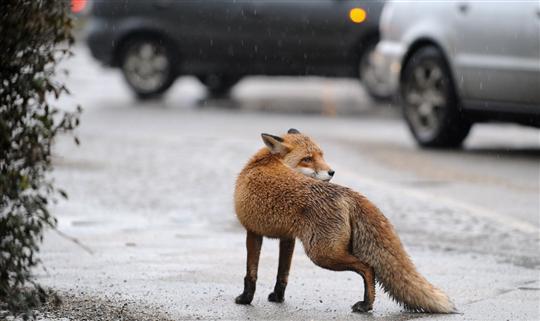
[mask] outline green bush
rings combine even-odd
[[[59,133],[72,131],[77,125],[80,109],[71,113],[61,111],[49,103],[68,91],[64,85],[56,80],[57,63],[71,54],[69,48],[73,41],[71,33],[72,20],[69,10],[69,2],[60,0],[1,0],[0,5],[0,201],[0,318],[2,310],[26,314],[47,296],[47,292],[32,280],[31,269],[40,262],[36,256],[46,227],[55,227],[56,221],[47,208],[58,195],[66,197],[65,192],[55,188],[49,175],[51,168],[51,149],[54,139]]]

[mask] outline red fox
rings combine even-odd
[[[247,231],[247,271],[244,280],[244,292],[235,299],[237,304],[250,304],[255,292],[259,258],[263,237],[280,238],[279,266],[274,290],[267,299],[273,302],[283,302],[296,238],[301,241],[308,256],[317,266],[335,271],[355,271],[364,278],[364,298],[352,306],[353,312],[366,312],[372,310],[375,296],[375,281],[381,284],[384,290],[396,301],[410,311],[434,313],[452,313],[457,310],[446,294],[432,285],[418,273],[390,222],[366,197],[345,187],[328,182],[335,173],[324,160],[322,149],[311,139],[295,129],[291,129],[282,137],[262,133],[262,138],[266,146],[255,154],[240,173],[236,183],[234,198],[237,217]]]

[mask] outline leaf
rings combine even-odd
[[[63,190],[62,189],[58,189],[58,191],[64,199],[68,199],[68,197],[67,193]]]

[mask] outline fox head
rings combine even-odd
[[[291,128],[285,135],[281,137],[263,133],[261,134],[263,141],[272,154],[280,158],[286,165],[300,173],[313,178],[325,181],[330,181],[336,171],[331,169],[324,159],[322,149],[309,137],[302,134],[297,130]]]

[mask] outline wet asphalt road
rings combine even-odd
[[[360,87],[352,81],[316,79],[247,80],[234,89],[234,101],[205,101],[202,108],[197,102],[204,96],[204,90],[190,79],[181,79],[164,101],[140,103],[134,101],[116,73],[98,68],[81,50],[68,68],[72,71],[71,87],[75,96],[60,102],[65,108],[77,100],[84,105],[85,111],[78,134],[83,145],[76,147],[68,137],[58,140],[54,158],[56,183],[70,193],[70,199],[55,206],[61,231],[78,239],[90,249],[91,253],[51,231],[46,238],[42,254],[46,270],[36,270],[41,282],[64,292],[95,300],[106,299],[127,308],[174,320],[203,319],[248,320],[540,320],[540,138],[538,130],[511,125],[482,125],[474,129],[462,151],[420,151],[413,143],[399,117],[385,106],[375,106],[364,97]],[[316,139],[325,151],[326,158],[336,171],[334,182],[351,187],[372,199],[393,223],[417,267],[431,282],[443,289],[452,297],[461,313],[454,315],[407,314],[379,290],[373,312],[368,314],[352,314],[349,307],[362,297],[362,279],[351,272],[331,272],[316,267],[297,246],[284,304],[272,304],[265,299],[272,289],[277,267],[277,240],[265,240],[262,251],[257,292],[251,306],[235,306],[233,298],[241,292],[245,261],[244,232],[235,219],[232,203],[232,195],[235,177],[252,153],[262,146],[260,132],[281,133],[294,126]]]

